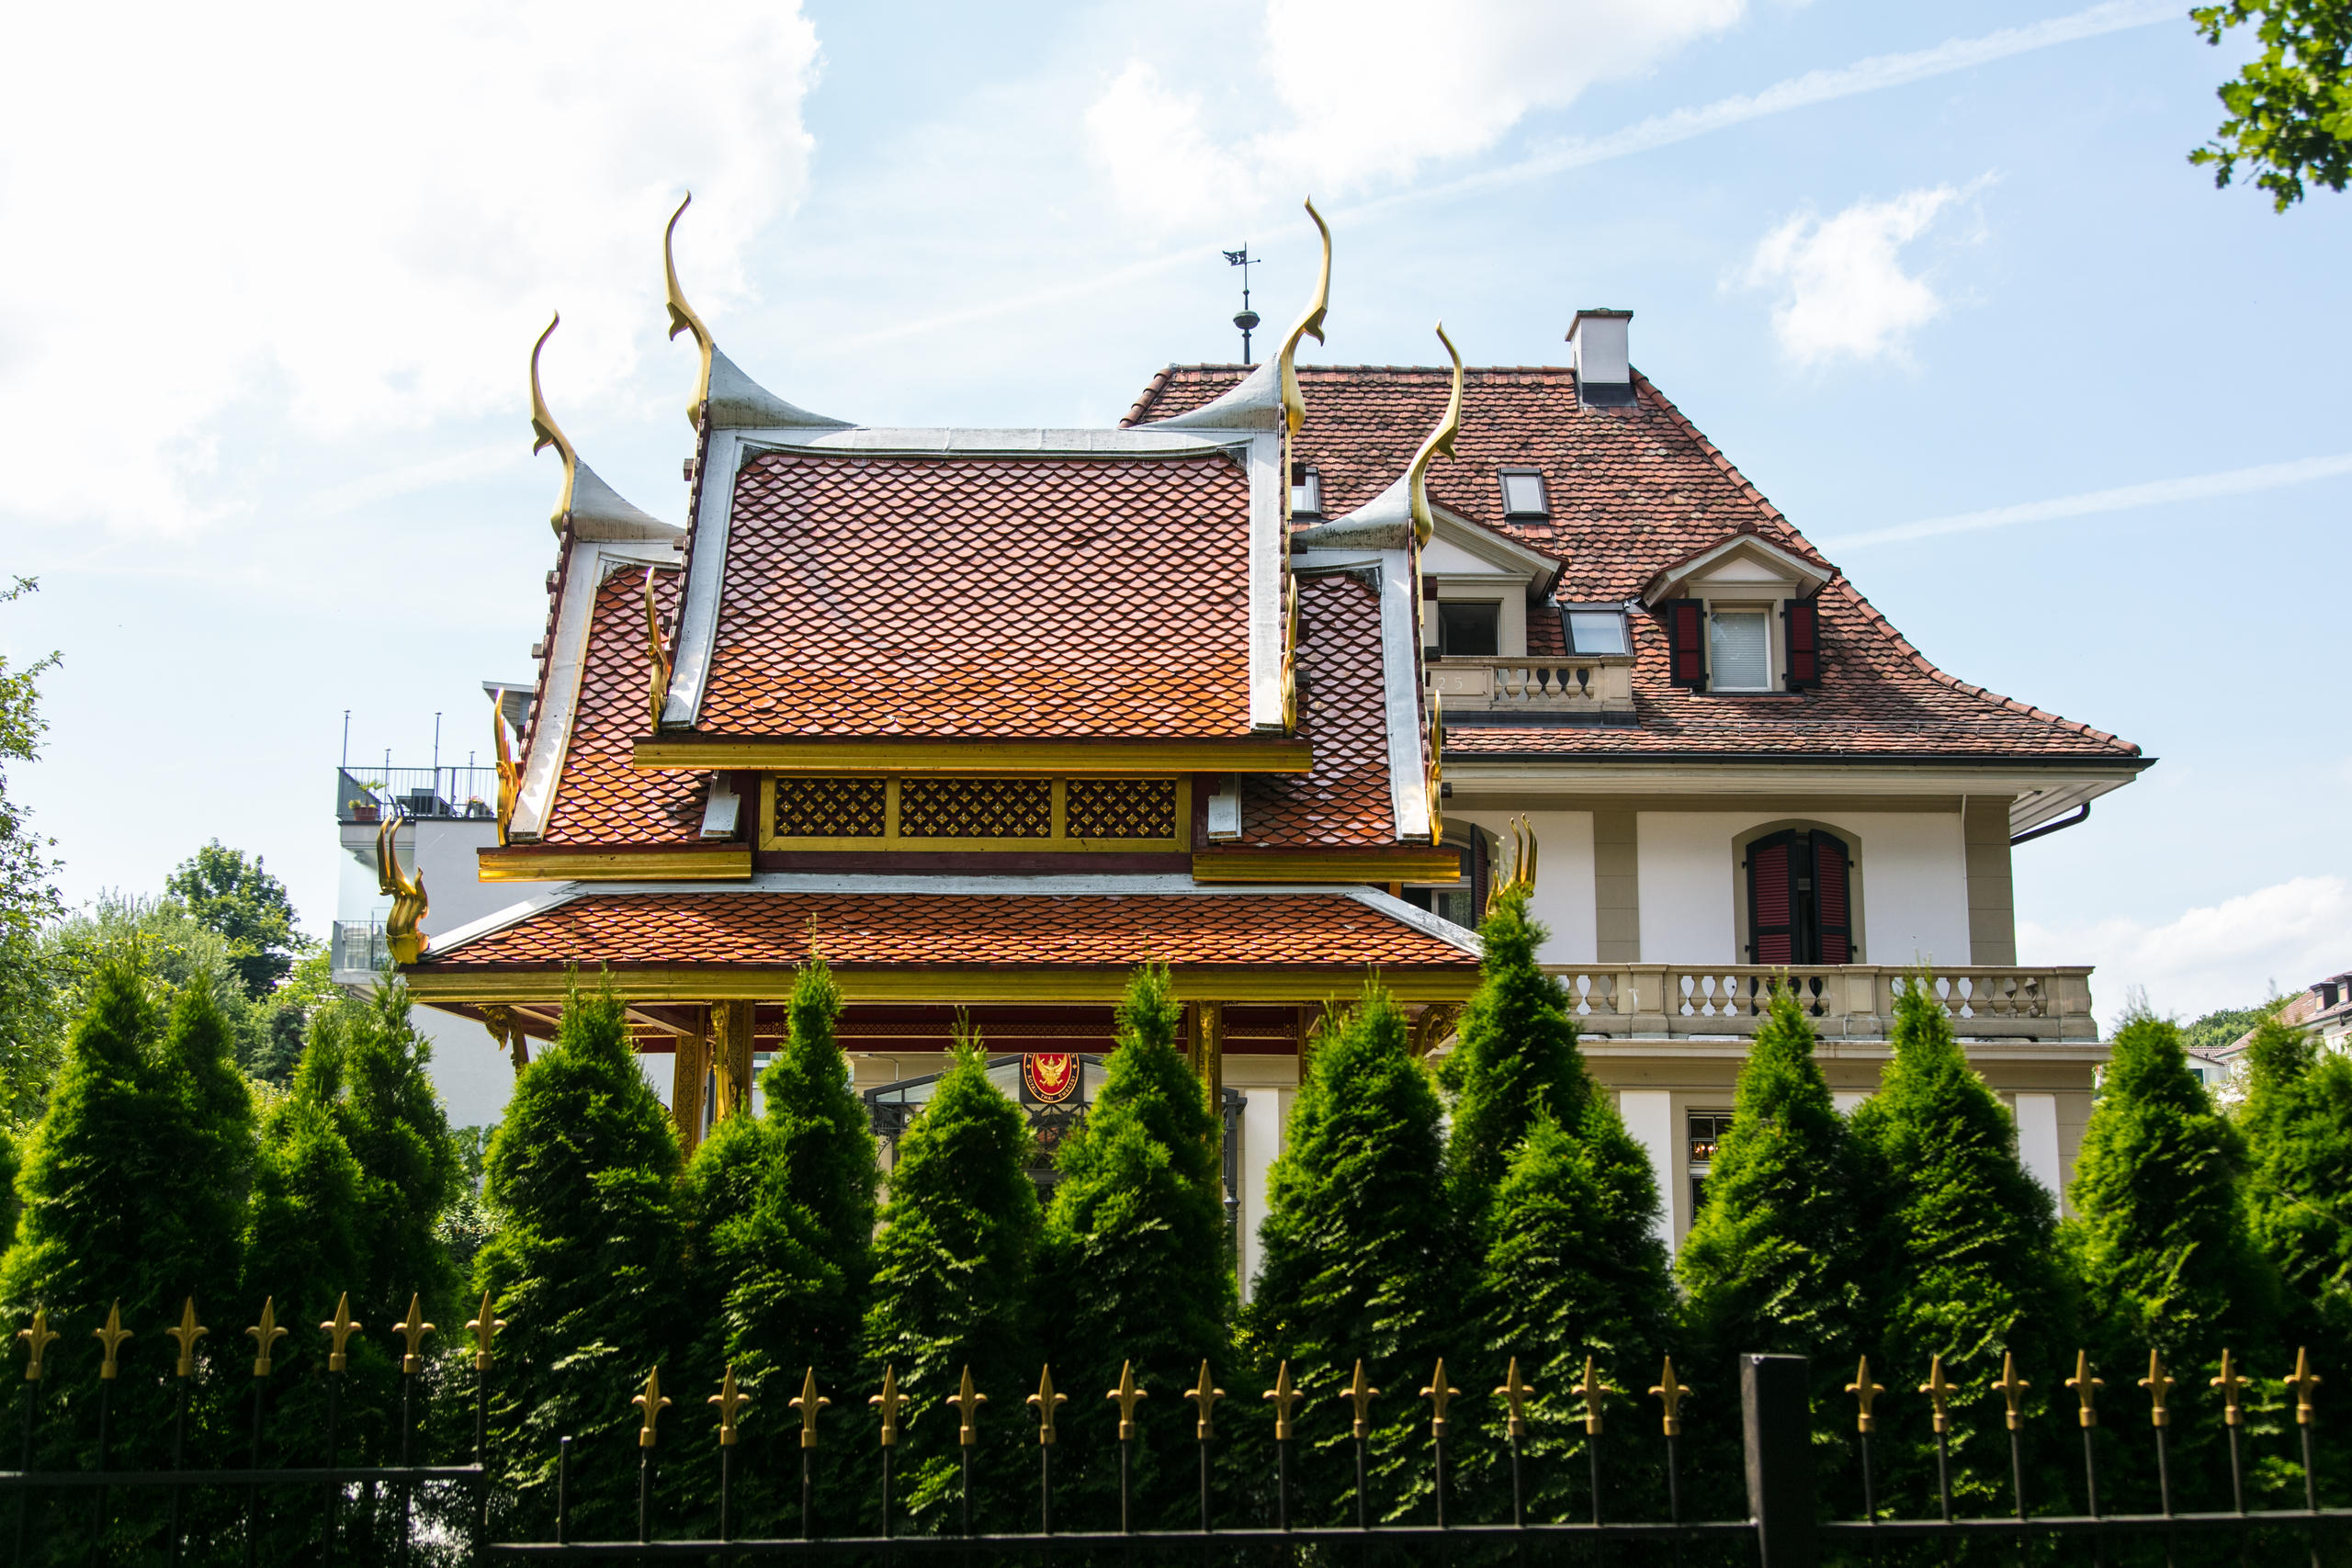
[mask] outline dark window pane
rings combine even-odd
[[[1499,604],[1492,602],[1439,602],[1439,649],[1442,656],[1492,657],[1498,655]]]

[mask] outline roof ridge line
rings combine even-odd
[[[1123,429],[1131,428],[1144,422],[1144,416],[1166,387],[1179,367],[1171,361],[1156,372],[1137,399],[1134,401],[1116,427]]]

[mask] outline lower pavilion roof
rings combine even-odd
[[[1405,999],[1458,998],[1475,986],[1479,950],[1475,935],[1371,888],[1330,886],[1201,890],[1183,876],[1057,877],[822,876],[770,873],[741,886],[577,884],[435,938],[424,961],[403,971],[419,1000],[479,1003],[560,995],[573,966],[589,975],[608,967],[616,989],[633,999],[710,999],[780,994],[784,975],[820,953],[851,999],[1076,1001],[1115,998],[1134,964],[1155,959],[1176,971],[1180,992],[1211,998],[1314,1000],[1351,989],[1372,969]]]

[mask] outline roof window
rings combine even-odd
[[[1532,469],[1504,469],[1499,476],[1505,515],[1518,517],[1544,517],[1549,514],[1546,490],[1542,473]]]
[[[1563,616],[1570,653],[1586,655],[1622,655],[1630,651],[1624,613],[1617,606],[1566,609]]]
[[[1291,478],[1290,508],[1293,516],[1320,516],[1322,510],[1319,473],[1314,466],[1304,464],[1293,464]]]

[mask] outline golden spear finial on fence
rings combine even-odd
[[[1649,1388],[1649,1394],[1661,1399],[1663,1409],[1662,1432],[1667,1436],[1679,1436],[1681,1429],[1679,1410],[1680,1400],[1691,1392],[1688,1387],[1679,1384],[1669,1354],[1665,1359],[1661,1384]]]
[[[976,1416],[979,1406],[987,1403],[989,1397],[976,1390],[967,1363],[963,1369],[957,1394],[950,1401],[960,1410],[959,1440],[960,1447],[972,1447],[977,1441]]]
[[[2158,1351],[2151,1348],[2148,1376],[2139,1381],[2137,1385],[2149,1390],[2152,1404],[2151,1414],[2152,1425],[2160,1427],[2169,1426],[2168,1395],[2176,1382],[2166,1374]]]
[[[2307,1348],[2299,1348],[2294,1375],[2284,1381],[2287,1387],[2295,1393],[2297,1399],[2297,1421],[2300,1426],[2311,1426],[2314,1413],[2312,1395],[2323,1380],[2310,1370]]]
[[[752,1403],[749,1397],[739,1392],[734,1366],[731,1360],[726,1367],[720,1392],[707,1398],[707,1403],[719,1407],[719,1442],[722,1447],[733,1446],[738,1442],[737,1424],[740,1413]]]
[[[1871,1380],[1868,1359],[1865,1355],[1860,1359],[1856,1381],[1845,1386],[1845,1391],[1857,1396],[1859,1409],[1857,1431],[1867,1434],[1876,1430],[1872,1407],[1875,1398],[1886,1391]]]
[[[274,1311],[274,1297],[266,1298],[258,1322],[244,1332],[256,1342],[256,1355],[253,1374],[257,1378],[267,1378],[272,1372],[275,1342],[288,1336],[289,1331],[277,1325]]]
[[[650,1371],[643,1391],[633,1397],[631,1403],[641,1409],[643,1417],[639,1438],[639,1446],[643,1450],[656,1447],[658,1416],[662,1410],[671,1407],[673,1401],[661,1395],[658,1365]]]
[[[2077,1366],[2075,1376],[2066,1380],[2065,1386],[2076,1390],[2079,1400],[2078,1423],[2084,1428],[2097,1427],[2098,1420],[2094,1401],[2097,1390],[2103,1387],[2103,1381],[2092,1375],[2086,1350],[2078,1349]]]
[[[1585,1405],[1584,1420],[1588,1436],[1600,1436],[1603,1431],[1603,1401],[1606,1394],[1614,1392],[1598,1377],[1593,1356],[1587,1355],[1582,1380],[1572,1391],[1583,1399]]]
[[[100,1375],[102,1380],[112,1381],[118,1377],[118,1351],[122,1341],[131,1337],[131,1331],[121,1328],[119,1299],[111,1305],[105,1326],[94,1331],[103,1347],[103,1359]]]
[[[1436,1361],[1431,1383],[1419,1391],[1419,1397],[1430,1400],[1433,1405],[1432,1436],[1441,1438],[1445,1436],[1447,1420],[1446,1413],[1449,1401],[1461,1391],[1447,1384],[1442,1357]]]
[[[800,1411],[802,1423],[800,1445],[803,1449],[812,1449],[818,1445],[818,1415],[820,1410],[830,1405],[831,1399],[819,1395],[814,1380],[813,1366],[807,1368],[802,1393],[788,1402],[788,1407]]]
[[[1949,1433],[1948,1399],[1957,1387],[1946,1379],[1939,1353],[1932,1358],[1929,1380],[1919,1387],[1918,1392],[1930,1395],[1932,1406],[1932,1430],[1939,1434]]]
[[[1213,1436],[1213,1406],[1226,1396],[1225,1391],[1214,1385],[1209,1361],[1204,1359],[1201,1363],[1197,1385],[1185,1393],[1184,1397],[1195,1403],[1197,1413],[1196,1436],[1203,1440]]]
[[[208,1335],[210,1330],[198,1323],[191,1294],[185,1301],[182,1317],[178,1325],[167,1328],[164,1333],[177,1343],[179,1348],[175,1375],[181,1378],[190,1377],[194,1370],[193,1355],[197,1340]]]
[[[350,1317],[348,1292],[341,1293],[334,1318],[322,1323],[320,1326],[330,1337],[329,1371],[338,1372],[347,1371],[346,1342],[352,1334],[359,1330],[361,1325]]]
[[[2009,1430],[2015,1431],[2022,1429],[2022,1401],[2024,1393],[2031,1387],[2030,1383],[2016,1375],[2013,1352],[2005,1351],[2002,1379],[1993,1386],[2005,1397],[2007,1408],[2007,1424]]]
[[[1371,1401],[1382,1392],[1370,1384],[1366,1376],[1363,1361],[1360,1358],[1356,1362],[1351,1382],[1342,1392],[1343,1396],[1350,1400],[1353,1408],[1352,1437],[1364,1439],[1370,1434],[1369,1413]]]
[[[1276,1416],[1275,1438],[1277,1441],[1289,1440],[1292,1436],[1292,1411],[1302,1397],[1294,1386],[1286,1359],[1279,1364],[1275,1386],[1261,1394],[1261,1399],[1274,1404]]]
[[[48,1346],[62,1337],[60,1333],[48,1329],[45,1308],[36,1310],[30,1327],[17,1332],[17,1337],[28,1343],[29,1350],[26,1376],[28,1382],[39,1382],[43,1374],[45,1353]]]
[[[405,1344],[401,1371],[405,1374],[412,1374],[420,1370],[422,1363],[421,1348],[424,1338],[435,1331],[435,1325],[423,1319],[421,1313],[421,1294],[413,1293],[412,1302],[406,1319],[395,1325],[393,1331],[403,1337]]]
[[[1067,1402],[1067,1396],[1055,1393],[1050,1373],[1050,1365],[1042,1368],[1038,1391],[1026,1398],[1025,1404],[1036,1411],[1039,1423],[1038,1443],[1042,1446],[1051,1446],[1056,1440],[1056,1413],[1059,1404]]]
[[[1124,1360],[1118,1386],[1109,1392],[1105,1397],[1118,1404],[1120,1416],[1117,1438],[1122,1441],[1130,1440],[1136,1434],[1135,1410],[1137,1404],[1148,1397],[1148,1392],[1135,1382],[1132,1368],[1132,1360]]]
[[[1532,1387],[1522,1380],[1515,1356],[1510,1361],[1505,1383],[1494,1390],[1494,1395],[1505,1401],[1507,1412],[1507,1437],[1522,1439],[1527,1434],[1525,1409],[1527,1399],[1534,1392]]]
[[[869,1406],[879,1406],[881,1419],[880,1446],[886,1449],[895,1447],[899,1432],[899,1412],[908,1400],[899,1390],[893,1366],[887,1366],[881,1393],[868,1398]]]
[[[2239,1373],[2234,1364],[2231,1351],[2225,1347],[2222,1355],[2220,1375],[2211,1380],[2211,1386],[2222,1390],[2224,1396],[2224,1419],[2226,1427],[2239,1427],[2243,1422],[2241,1393],[2246,1382]]]
[[[475,1365],[477,1371],[486,1371],[491,1367],[492,1356],[492,1348],[494,1334],[507,1326],[506,1321],[493,1316],[491,1293],[487,1291],[483,1293],[477,1315],[465,1325],[468,1332],[473,1335],[476,1342]]]

